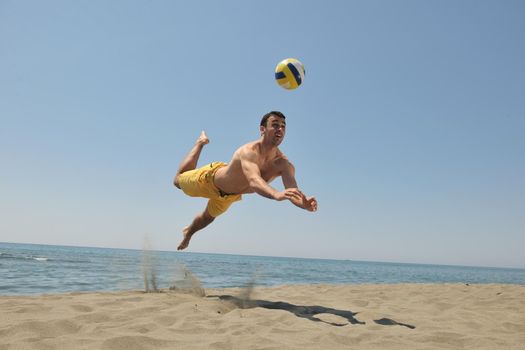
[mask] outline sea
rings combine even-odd
[[[203,288],[243,287],[247,285],[265,286],[305,284],[375,284],[410,283],[458,283],[473,284],[480,283],[525,284],[525,269],[435,265],[299,258],[237,255],[118,249],[7,243],[0,243],[0,295],[26,295],[92,291],[145,290],[146,280],[150,281],[153,275],[156,288],[165,289],[175,286],[190,273],[200,282]]]

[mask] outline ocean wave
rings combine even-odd
[[[50,258],[42,257],[33,257],[34,260],[41,261],[48,261],[49,259]]]
[[[52,258],[44,256],[35,255],[19,254],[15,254],[0,252],[0,260],[9,260],[28,261],[28,260],[40,262],[46,262],[50,261],[54,262],[72,264],[88,264],[93,262],[87,259],[65,258]]]
[[[0,259],[20,260],[25,260],[44,261],[49,261],[50,259],[51,258],[29,255],[15,255],[8,253],[0,252]]]

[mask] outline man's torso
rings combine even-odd
[[[284,163],[288,161],[282,152],[278,149],[271,154],[262,154],[260,145],[258,141],[254,141],[240,147],[234,154],[231,160],[227,166],[219,169],[215,174],[214,185],[227,194],[245,194],[254,192],[250,187],[249,182],[244,173],[242,167],[242,152],[254,152],[256,156],[256,162],[259,168],[262,178],[268,183],[281,175],[282,170]]]

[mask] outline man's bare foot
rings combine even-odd
[[[190,241],[193,234],[190,234],[189,231],[189,226],[183,229],[183,239],[179,245],[177,249],[178,250],[182,250],[188,247]]]
[[[203,145],[205,145],[209,143],[209,139],[206,134],[205,131],[202,131],[199,137],[196,142],[197,143]]]

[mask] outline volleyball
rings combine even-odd
[[[292,58],[287,58],[278,63],[275,69],[275,78],[277,83],[282,87],[286,89],[291,90],[295,89],[301,85],[304,80],[305,74],[305,70],[303,64],[299,60]]]

